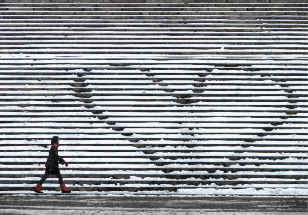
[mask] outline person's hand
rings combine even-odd
[[[65,161],[65,166],[68,167],[68,163],[66,162]]]

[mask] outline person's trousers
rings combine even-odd
[[[45,173],[44,175],[39,182],[41,184],[43,184],[46,179],[48,178],[49,174],[56,175],[57,175],[58,179],[59,179],[59,183],[60,185],[63,184],[63,179],[61,174],[59,170],[60,169],[53,169],[49,167],[46,167]]]

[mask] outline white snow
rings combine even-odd
[[[52,135],[59,135],[61,140],[59,154],[69,163],[69,167],[60,166],[64,179],[70,181],[66,187],[84,188],[158,188],[171,187],[178,188],[177,192],[161,191],[138,191],[136,194],[184,195],[278,195],[307,196],[308,147],[307,142],[307,68],[306,11],[302,11],[302,7],[278,7],[272,4],[264,3],[268,8],[260,11],[259,3],[254,3],[250,6],[230,3],[228,7],[201,7],[197,4],[188,4],[190,10],[174,11],[162,3],[160,7],[148,7],[144,14],[132,15],[128,13],[140,11],[140,6],[134,11],[120,11],[123,5],[103,8],[99,11],[91,11],[91,4],[80,4],[87,10],[53,11],[40,6],[38,12],[14,2],[14,7],[2,11],[4,18],[0,20],[0,186],[0,194],[13,193],[30,194],[44,171]],[[134,194],[127,191],[89,192],[77,191],[76,194]],[[46,187],[58,187],[56,177],[47,180]],[[207,180],[212,180],[207,186],[200,184]],[[189,181],[201,183],[190,186]],[[20,187],[20,191],[10,191],[16,187]],[[17,184],[9,183],[13,178]],[[46,191],[52,195],[55,191]],[[275,10],[267,10],[274,6]]]

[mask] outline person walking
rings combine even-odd
[[[37,184],[34,192],[39,193],[44,193],[41,191],[42,185],[47,178],[48,178],[49,174],[56,175],[57,175],[62,192],[63,193],[71,193],[71,191],[67,189],[64,183],[63,184],[63,179],[59,169],[59,162],[64,165],[65,163],[66,167],[68,167],[68,163],[62,158],[58,155],[58,151],[59,143],[60,141],[58,136],[53,136],[51,140],[51,147],[49,153],[49,155],[45,164],[46,169],[45,172],[44,176],[41,179]]]

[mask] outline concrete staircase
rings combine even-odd
[[[58,3],[34,1],[19,3],[0,3],[0,185],[0,194],[21,193],[33,193],[35,184],[43,175],[51,137],[55,135],[60,136],[61,142],[59,153],[69,164],[68,168],[60,166],[67,187],[75,193],[162,194],[267,195],[308,195],[307,98],[307,3],[303,1],[259,1],[255,3],[222,0],[215,3],[208,1],[106,1],[84,3]],[[52,177],[42,187],[47,194],[60,190],[57,178]]]

